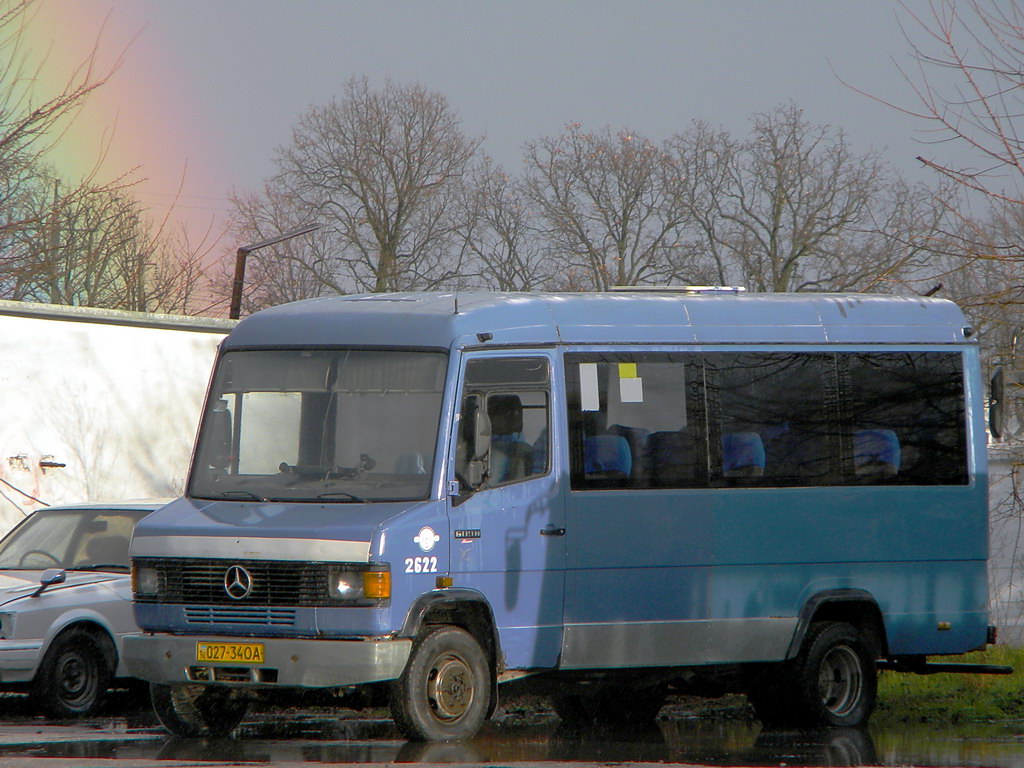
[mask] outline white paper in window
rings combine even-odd
[[[600,408],[599,400],[598,377],[598,367],[596,363],[580,363],[579,368],[581,399],[581,411],[598,411]]]
[[[643,403],[643,393],[642,378],[638,377],[632,378],[620,378],[620,401],[623,403]]]

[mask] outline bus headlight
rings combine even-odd
[[[378,601],[389,599],[391,595],[391,574],[388,566],[375,565],[368,569],[348,569],[342,568],[329,570],[328,593],[332,600],[348,603],[374,604]]]
[[[143,566],[133,563],[131,572],[132,582],[132,590],[135,598],[153,598],[157,596],[159,585],[159,574],[156,568],[148,566]]]

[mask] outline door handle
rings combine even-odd
[[[562,536],[566,534],[566,529],[553,526],[554,525],[548,525],[540,530],[540,535],[547,536]]]

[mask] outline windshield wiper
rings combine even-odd
[[[366,503],[366,499],[345,491],[332,491],[319,494],[315,497],[319,500],[328,498],[334,496],[343,496],[348,498],[351,502],[360,503]]]
[[[110,564],[103,563],[99,564],[95,564],[72,566],[66,570],[81,571],[124,571],[126,572],[130,570],[130,566],[123,564]]]
[[[243,490],[230,490],[219,493],[219,498],[236,498],[257,501],[263,501],[265,500],[251,492]]]

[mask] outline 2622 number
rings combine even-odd
[[[437,557],[433,556],[424,556],[422,557],[411,557],[405,559],[405,573],[437,573]]]

